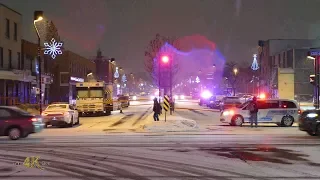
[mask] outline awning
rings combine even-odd
[[[37,78],[36,77],[29,74],[32,74],[27,72],[29,71],[24,71],[20,70],[19,72],[19,70],[11,71],[0,70],[0,79],[11,80],[13,80],[25,82],[30,82]]]

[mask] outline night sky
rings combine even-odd
[[[184,37],[198,34],[207,37],[210,41],[214,42],[228,61],[243,62],[252,61],[252,53],[259,39],[286,39],[291,38],[295,39],[320,37],[320,23],[319,14],[320,0],[193,0],[0,0],[4,4],[19,12],[23,15],[23,38],[36,43],[36,34],[33,28],[33,10],[43,10],[46,17],[54,22],[58,28],[60,36],[65,42],[65,48],[87,57],[94,57],[99,46],[105,56],[114,57],[125,70],[131,72],[139,72],[143,71],[144,52],[150,40],[155,37],[156,32],[166,36]]]

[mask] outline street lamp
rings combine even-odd
[[[236,90],[235,85],[238,72],[238,69],[236,68],[234,68],[233,71],[235,77],[234,78],[233,88],[234,94],[235,97],[235,90],[236,92],[235,88]]]
[[[233,69],[234,75],[237,75],[238,71],[238,69],[236,68]]]
[[[212,92],[216,91],[215,90],[214,85],[215,87],[214,83],[215,77],[216,68],[216,64],[213,64],[212,66],[213,70],[212,75]]]
[[[36,28],[36,23],[43,20],[43,11],[34,11],[34,22],[33,20],[34,27],[36,31],[38,38],[38,53],[37,57],[38,63],[39,75],[38,79],[39,93],[39,107],[40,115],[42,112],[42,95],[41,78],[41,60],[40,52],[41,54],[40,38],[40,34],[37,27]]]

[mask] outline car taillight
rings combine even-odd
[[[300,115],[301,115],[302,112],[300,108],[298,111],[299,116]]]
[[[37,118],[31,118],[30,121],[35,122],[39,121],[38,120]]]

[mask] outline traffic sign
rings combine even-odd
[[[169,101],[170,103],[169,98],[166,94],[164,97],[164,107],[165,111],[168,111],[170,108],[170,104]]]

